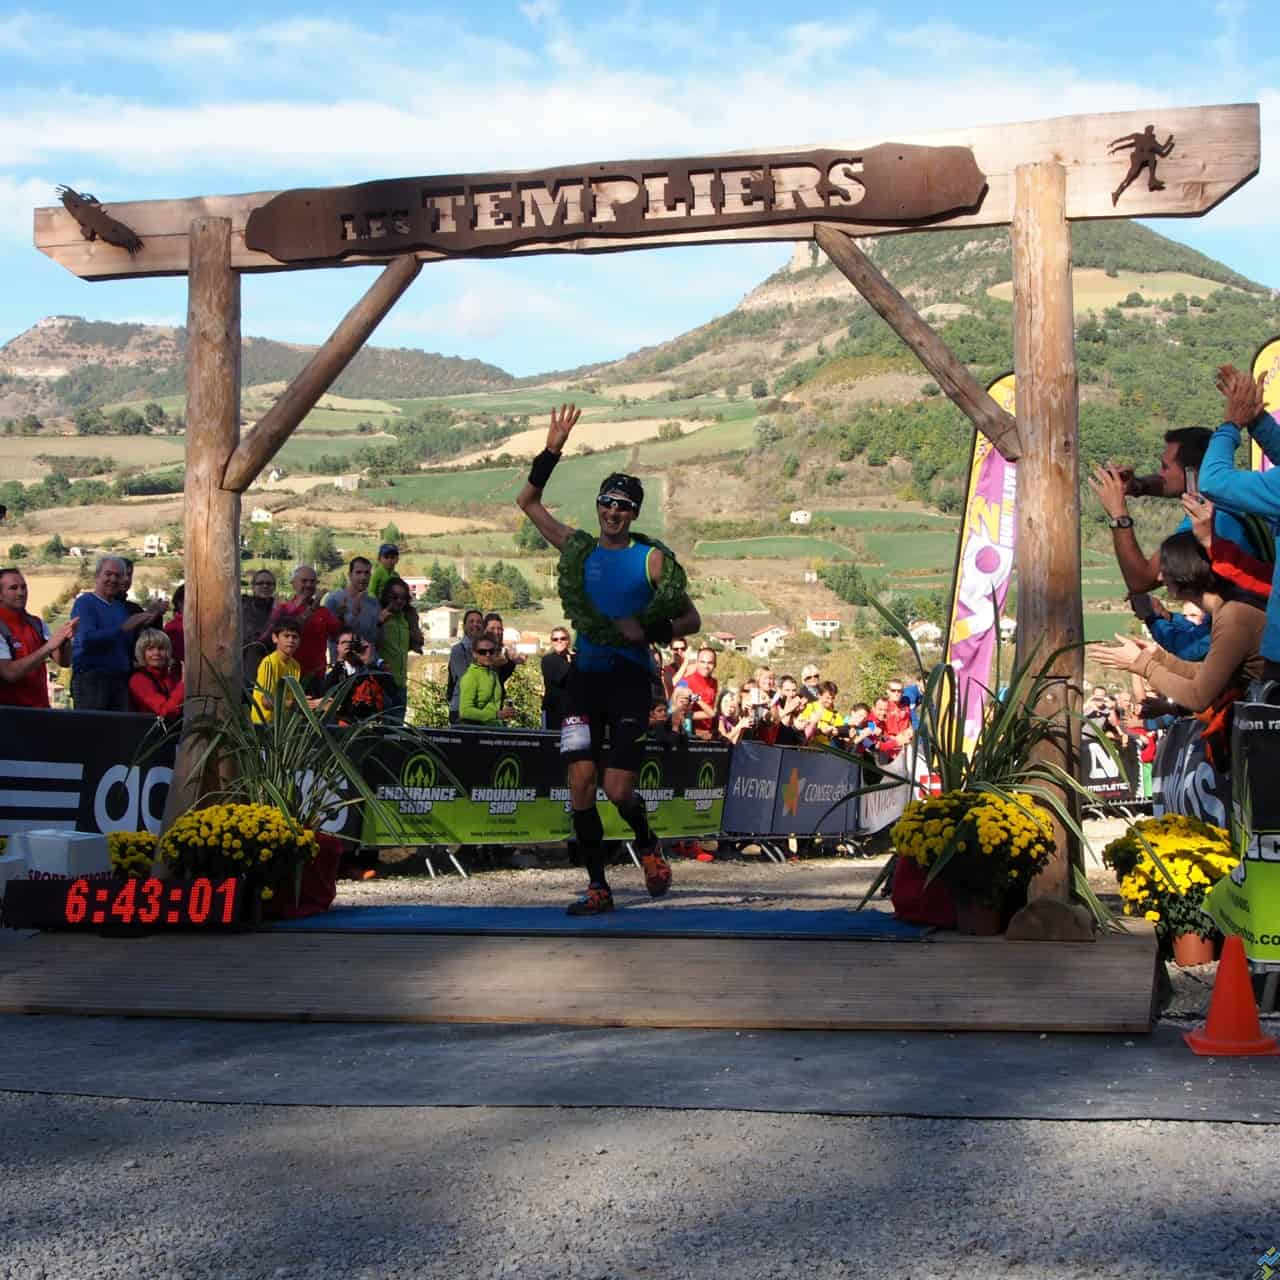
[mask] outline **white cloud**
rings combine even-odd
[[[18,241],[30,245],[33,233],[33,208],[48,205],[56,198],[54,190],[56,184],[53,180],[37,178],[21,178],[10,175],[0,174],[0,239]]]

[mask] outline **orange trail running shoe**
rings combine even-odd
[[[646,887],[651,897],[658,898],[664,895],[670,887],[672,876],[670,866],[659,851],[659,847],[655,844],[652,850],[641,855],[641,862],[644,873]]]
[[[606,913],[615,910],[611,890],[606,886],[590,886],[584,895],[568,907],[566,913],[571,916],[586,916]]]

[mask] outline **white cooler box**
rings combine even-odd
[[[112,872],[106,835],[58,829],[33,829],[11,834],[6,849],[6,858],[17,857],[25,859],[28,879],[72,879],[82,877],[108,877]]]

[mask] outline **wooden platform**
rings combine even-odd
[[[1032,943],[941,934],[926,942],[714,939],[470,937],[432,935],[259,933],[225,936],[180,935],[125,938],[56,934],[10,939],[0,955],[0,1012],[297,1021],[514,1023],[660,1027],[1145,1032],[1151,1028],[1156,960],[1155,934],[1140,922],[1125,933],[1092,943]]]

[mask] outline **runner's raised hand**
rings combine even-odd
[[[581,412],[574,404],[562,404],[558,410],[552,409],[551,421],[547,437],[546,448],[553,453],[561,453],[572,429],[579,419]]]

